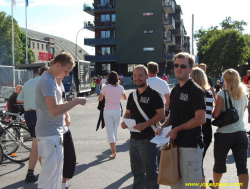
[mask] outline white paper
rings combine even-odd
[[[132,132],[141,132],[139,130],[132,128],[136,125],[136,121],[133,119],[131,119],[123,118],[123,120],[128,127],[128,129]]]
[[[157,147],[163,146],[164,145],[170,141],[170,137],[166,138],[165,138],[170,131],[171,131],[172,127],[173,126],[168,126],[170,127],[165,127],[163,128],[160,136],[158,135],[155,136],[150,142],[157,144]]]

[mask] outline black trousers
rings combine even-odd
[[[76,157],[74,145],[72,137],[70,130],[64,134],[64,139],[63,143],[64,147],[64,158],[63,173],[63,177],[66,178],[72,178],[74,174],[76,165]]]

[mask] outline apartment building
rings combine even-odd
[[[190,46],[189,39],[184,26],[184,22],[182,18],[182,13],[181,6],[176,4],[176,0],[138,0],[134,1],[122,0],[93,0],[93,4],[84,4],[84,11],[90,14],[94,17],[94,21],[85,21],[85,28],[94,32],[96,37],[84,39],[84,43],[95,48],[95,56],[86,55],[84,59],[95,63],[95,67],[96,75],[105,75],[111,71],[114,70],[123,75],[128,76],[132,75],[133,68],[138,64],[142,64],[146,65],[149,61],[153,61],[159,64],[160,71],[159,76],[164,73],[173,75],[173,59],[175,54],[179,52],[185,51],[189,52]]]

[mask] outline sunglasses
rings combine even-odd
[[[182,64],[180,65],[176,63],[175,62],[174,67],[177,68],[180,66],[182,69],[186,69],[187,67],[187,65]]]

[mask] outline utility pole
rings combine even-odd
[[[192,55],[194,55],[194,14],[192,14]]]

